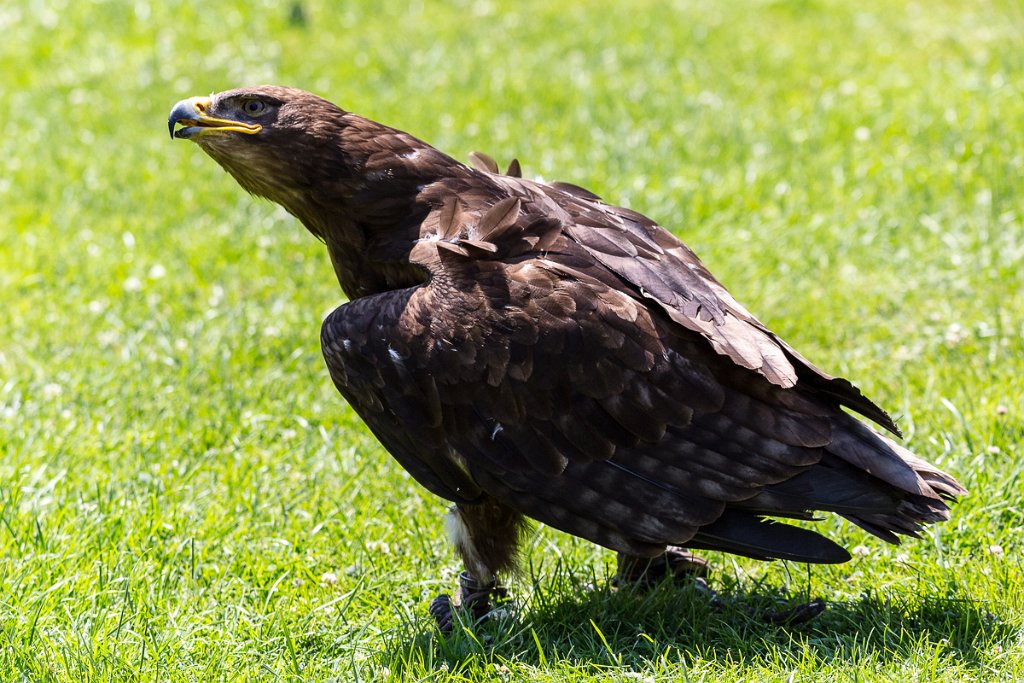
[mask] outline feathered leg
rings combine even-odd
[[[498,575],[515,567],[518,548],[526,526],[525,518],[519,513],[495,501],[489,501],[480,504],[452,506],[447,516],[446,525],[450,538],[465,567],[459,578],[459,587],[453,600],[445,593],[432,600],[430,611],[442,631],[450,631],[453,621],[452,606],[466,609],[475,621],[485,617],[491,610],[490,599],[505,597],[505,591],[498,583]]]
[[[675,546],[669,546],[664,553],[652,558],[629,555],[621,552],[617,554],[617,571],[612,583],[619,588],[629,585],[643,588],[652,586],[670,577],[675,581],[706,578],[709,572],[708,562],[689,551]]]

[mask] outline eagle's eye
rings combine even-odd
[[[242,109],[245,114],[251,117],[259,116],[265,111],[267,107],[265,103],[259,100],[246,100],[242,106]]]

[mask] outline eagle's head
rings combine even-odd
[[[257,86],[230,90],[204,97],[192,97],[176,103],[167,118],[171,137],[192,140],[234,177],[248,192],[265,197],[292,209],[300,198],[296,194],[311,190],[319,180],[351,177],[352,170],[344,148],[342,133],[349,123],[346,112],[328,101],[302,90],[277,86]]]
[[[265,85],[230,90],[204,97],[193,97],[174,104],[167,121],[171,137],[192,140],[236,179],[245,190],[280,204],[316,236],[326,242],[343,288],[350,296],[423,282],[422,269],[406,264],[413,244],[420,238],[420,222],[430,209],[429,201],[419,201],[421,190],[444,177],[469,173],[469,169],[410,135],[344,110],[322,98],[299,89]]]

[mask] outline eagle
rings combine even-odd
[[[336,388],[390,454],[428,491],[452,503],[445,523],[464,568],[454,603],[482,615],[502,589],[498,579],[513,570],[531,519],[618,552],[619,580],[639,582],[657,575],[704,572],[706,564],[692,549],[716,550],[764,560],[839,563],[851,557],[840,545],[808,528],[783,521],[816,519],[819,512],[833,512],[891,544],[949,516],[949,504],[966,491],[956,480],[851,414],[857,413],[898,438],[901,434],[893,419],[850,382],[815,367],[738,303],[685,244],[655,221],[570,183],[526,180],[515,160],[505,174],[484,154],[467,166],[407,133],[356,115],[306,91],[257,85],[176,102],[167,121],[172,138],[192,140],[250,193],[278,203],[324,243],[347,302],[328,315],[320,328],[323,356]],[[442,627],[451,626],[451,607],[441,595],[430,609]]]

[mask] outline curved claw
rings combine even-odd
[[[450,633],[453,625],[453,608],[451,599],[448,594],[440,594],[431,601],[429,608],[429,612],[434,618],[439,630],[443,633]]]
[[[806,623],[812,620],[825,611],[827,604],[822,598],[816,598],[809,602],[798,605],[790,609],[775,611],[766,611],[759,614],[760,619],[773,624],[792,626]]]
[[[447,594],[440,594],[430,602],[429,612],[434,618],[441,632],[450,633],[454,625],[455,617],[454,610],[457,608],[465,611],[475,624],[487,619],[492,614],[491,597],[500,600],[507,599],[507,591],[495,582],[487,584],[480,582],[467,572],[463,571],[459,577],[459,587],[454,600]]]

